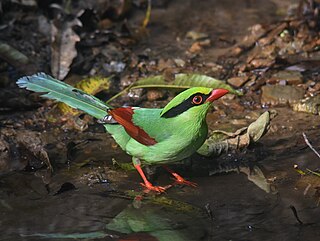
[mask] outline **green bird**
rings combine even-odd
[[[160,164],[168,164],[180,161],[190,156],[197,151],[204,142],[207,136],[208,130],[206,119],[206,115],[212,102],[228,93],[228,90],[222,89],[216,89],[201,87],[196,87],[185,90],[172,99],[164,108],[151,108],[127,107],[113,108],[95,97],[43,73],[39,73],[34,75],[20,78],[17,82],[19,87],[37,92],[41,92],[43,97],[63,102],[72,107],[80,110],[98,119],[104,126],[107,132],[109,132],[122,149],[132,157],[133,164],[143,179],[143,185],[149,190],[160,192],[165,191],[166,187],[156,186],[152,185],[147,179],[141,167],[141,164],[149,165]],[[176,179],[176,183],[196,186],[196,184],[183,179],[180,175],[165,167]]]

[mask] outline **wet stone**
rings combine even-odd
[[[196,53],[201,51],[202,49],[201,44],[200,46],[199,42],[194,42],[196,43],[193,43],[191,47],[190,47],[188,51],[191,53]]]
[[[179,59],[174,59],[175,64],[179,67],[184,67],[186,63],[185,62],[184,60],[177,58]]]
[[[239,76],[237,77],[233,77],[228,79],[227,82],[232,85],[236,87],[240,87],[244,84],[249,80],[248,76]]]
[[[298,103],[293,104],[293,106],[292,106],[294,111],[311,113],[317,115],[319,115],[320,113],[320,95],[318,95],[316,96],[307,98],[302,100]]]
[[[174,67],[174,61],[170,59],[167,60],[161,59],[158,62],[158,69],[161,71],[165,69],[172,68]]]
[[[309,85],[309,91],[311,92],[315,92],[320,91],[320,83],[316,83],[316,84],[312,86],[313,85]]]
[[[302,78],[303,78],[302,74],[298,71],[281,71],[274,74],[273,74],[271,78],[267,80],[267,83],[272,84],[278,83],[282,81],[285,81],[287,84],[292,85],[296,85],[304,83]]]
[[[238,46],[234,48],[231,50],[230,56],[231,55],[232,56],[236,56],[240,55],[243,51],[243,48],[242,48]]]
[[[262,87],[261,104],[265,105],[266,104],[276,105],[283,104],[291,104],[296,103],[302,99],[304,95],[304,89],[293,86],[272,85],[268,85],[270,86],[264,86]]]
[[[107,71],[111,73],[119,73],[123,71],[126,66],[125,63],[121,62],[113,61],[109,62],[111,63],[107,63],[103,65],[103,68]]]
[[[253,59],[250,63],[250,65],[254,68],[260,68],[269,67],[274,64],[275,60],[273,59],[257,58],[259,59]]]
[[[153,101],[161,99],[165,98],[164,97],[164,95],[162,91],[154,89],[150,89],[152,90],[148,90],[147,95],[147,96],[148,101]]]

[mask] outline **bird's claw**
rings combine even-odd
[[[185,180],[186,179],[179,180],[181,179],[177,180],[179,179],[175,179],[175,181],[173,185],[184,185],[194,187],[196,188],[198,186],[197,183]]]
[[[147,192],[152,191],[154,191],[158,193],[164,193],[167,189],[171,187],[171,185],[168,185],[164,187],[160,186],[154,186],[149,182],[147,183],[141,183],[142,186],[145,187]]]
[[[173,173],[173,175],[175,178],[174,186],[175,185],[183,185],[195,187],[199,186],[196,184],[198,183],[196,183],[189,181],[186,180],[182,177],[176,173]]]

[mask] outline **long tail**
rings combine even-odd
[[[21,88],[25,88],[32,91],[36,92],[40,92],[44,93],[40,96],[66,103],[68,105],[74,108],[81,110],[94,117],[98,119],[103,119],[107,115],[107,111],[113,107],[109,106],[95,97],[84,92],[52,77],[44,73],[40,73],[30,76],[26,76],[21,78],[17,81],[17,85]]]

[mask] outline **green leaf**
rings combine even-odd
[[[119,96],[131,89],[142,88],[154,88],[185,89],[193,87],[223,88],[226,89],[231,93],[240,96],[244,94],[241,91],[233,89],[231,86],[222,81],[209,76],[198,74],[189,74],[179,73],[181,74],[176,74],[174,80],[166,80],[164,76],[160,75],[144,78],[137,81],[136,82],[117,94],[107,101],[108,103]]]
[[[26,56],[18,50],[7,44],[2,42],[0,42],[0,58],[4,59],[5,60],[12,65],[16,67],[20,67],[29,63],[29,60],[27,56]]]
[[[167,81],[164,76],[157,76],[144,78],[139,80],[131,86],[132,89],[137,88],[146,88],[150,87],[155,88],[155,87],[170,88],[180,88],[185,89],[193,87],[198,87],[219,88],[223,88],[228,90],[232,93],[238,95],[243,95],[240,91],[234,89],[223,81],[213,78],[209,76],[197,74],[187,74],[181,73],[175,75],[175,79],[171,81]]]

